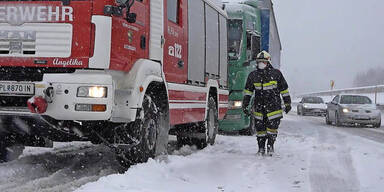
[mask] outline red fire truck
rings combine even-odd
[[[179,144],[194,144],[201,148],[214,143],[218,127],[218,119],[222,119],[226,112],[228,103],[227,76],[227,14],[209,0],[69,0],[7,1],[0,1],[0,115],[1,119],[0,138],[0,159],[4,161],[10,160],[10,147],[15,145],[42,146],[51,146],[52,141],[77,141],[89,140],[95,143],[103,143],[115,150],[120,160],[139,162],[166,152],[169,134],[176,134]]]

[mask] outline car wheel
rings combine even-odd
[[[381,126],[381,119],[379,122],[373,125],[374,128],[380,128]]]
[[[335,124],[338,128],[339,126],[340,128],[341,124],[338,113],[337,111],[335,114]]]
[[[333,122],[330,121],[328,112],[326,112],[325,116],[325,120],[327,125],[329,125]]]
[[[297,115],[300,116],[300,109],[301,108],[297,107]]]

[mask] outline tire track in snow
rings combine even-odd
[[[114,154],[107,147],[100,145],[83,145],[80,147],[71,145],[67,147],[51,150],[44,153],[28,155],[11,162],[0,164],[0,191],[3,192],[57,192],[66,192],[72,191],[89,182],[96,181],[101,177],[115,173],[121,168],[115,160]]]
[[[350,192],[359,191],[360,187],[355,168],[354,169],[350,148],[346,145],[345,138],[346,136],[338,133],[337,131],[333,130],[325,125],[312,126],[312,128],[316,129],[315,135],[314,135],[318,142],[313,147],[310,164],[309,178],[311,183],[311,188],[313,192],[328,192],[341,191]],[[307,120],[303,119],[301,127],[306,124],[311,127]]]

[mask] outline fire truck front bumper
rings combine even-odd
[[[1,85],[7,86],[0,96],[2,101],[0,108],[0,115],[31,116],[38,114],[48,116],[54,119],[59,120],[86,121],[93,121],[108,120],[111,118],[114,94],[114,89],[112,76],[103,72],[88,71],[84,70],[73,73],[55,74],[44,74],[42,82],[1,82]],[[14,93],[14,90],[10,90],[8,85],[18,87],[21,91],[23,86],[31,86],[26,88],[33,89],[32,94],[25,94]],[[6,91],[13,93],[4,94]]]

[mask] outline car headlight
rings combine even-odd
[[[237,109],[242,107],[242,101],[229,101],[229,107],[232,109]]]
[[[77,91],[77,97],[82,97],[99,98],[103,98],[107,97],[107,87],[93,86],[91,87],[85,86],[81,87],[79,87]]]
[[[303,106],[304,108],[308,108],[308,105],[304,104]]]
[[[345,113],[349,113],[350,111],[348,108],[344,108],[342,111]]]

